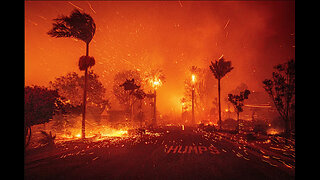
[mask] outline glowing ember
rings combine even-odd
[[[280,131],[279,130],[274,128],[271,128],[267,130],[267,134],[271,135],[275,135],[280,133]]]
[[[119,137],[123,136],[128,135],[128,131],[126,130],[111,130],[111,132],[106,132],[101,134],[101,136],[115,137]]]
[[[128,130],[124,129],[115,129],[103,126],[101,127],[94,129],[96,130],[91,130],[87,131],[88,133],[86,136],[86,138],[93,138],[96,140],[101,140],[108,137],[123,137],[128,135]],[[62,133],[63,134],[57,133],[57,135],[58,139],[62,141],[69,140],[81,139],[81,129],[79,128],[71,128]]]

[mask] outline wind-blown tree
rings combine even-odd
[[[53,27],[48,33],[50,36],[58,38],[63,37],[70,37],[75,38],[81,40],[86,43],[86,55],[81,57],[79,60],[79,66],[80,70],[84,70],[85,72],[83,100],[83,104],[82,127],[82,138],[85,138],[85,120],[86,110],[87,78],[88,68],[95,64],[93,57],[89,57],[89,45],[95,33],[96,27],[95,23],[93,19],[89,14],[83,13],[76,9],[74,9],[70,16],[62,16],[59,18],[54,19],[55,23],[53,23]]]
[[[250,91],[246,89],[246,90],[240,92],[240,95],[238,95],[228,94],[228,100],[233,104],[235,111],[237,114],[237,129],[236,129],[239,134],[239,132],[240,119],[239,118],[240,112],[243,112],[244,101],[246,98],[247,100],[250,93]]]
[[[285,135],[288,136],[289,134],[290,129],[289,125],[290,121],[290,110],[294,110],[295,104],[295,59],[294,61],[293,59],[283,64],[280,64],[274,67],[276,71],[272,73],[272,79],[266,79],[263,82],[265,91],[270,95],[276,107],[276,108],[285,124]]]
[[[221,98],[220,93],[221,95],[220,83],[221,79],[234,68],[231,65],[231,61],[225,61],[222,55],[219,60],[214,63],[211,60],[211,65],[209,66],[214,76],[218,81],[218,94],[219,116],[219,120],[218,122],[220,130],[221,130]]]

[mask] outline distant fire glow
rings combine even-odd
[[[46,34],[52,26],[52,20],[62,15],[67,15],[75,8],[91,15],[96,23],[96,32],[90,44],[90,56],[95,57],[95,64],[91,69],[98,74],[103,86],[108,87],[105,97],[113,97],[111,86],[115,75],[120,71],[138,69],[143,72],[161,68],[166,77],[166,82],[159,88],[162,82],[156,82],[151,86],[158,90],[158,110],[166,114],[174,112],[180,112],[180,108],[175,106],[172,111],[171,101],[167,101],[166,98],[180,97],[184,96],[184,80],[193,78],[187,73],[192,65],[207,70],[211,60],[219,59],[222,53],[225,59],[233,62],[234,70],[223,79],[222,96],[227,96],[229,90],[235,89],[240,83],[245,82],[252,91],[263,91],[260,83],[272,73],[272,67],[276,64],[284,62],[295,56],[294,40],[295,36],[294,6],[291,1],[260,2],[250,1],[154,1],[139,1],[121,2],[107,1],[95,2],[79,1],[75,2],[55,1],[44,2],[40,1],[25,1],[25,85],[32,85],[36,84],[46,86],[57,77],[71,72],[82,73],[77,66],[79,58],[85,54],[85,43],[73,38],[52,38]],[[210,95],[209,99],[214,99],[216,92],[216,87]],[[221,101],[222,108],[226,107],[226,101]],[[200,77],[196,76],[194,80],[199,82]]]
[[[162,84],[162,83],[160,79],[156,77],[152,79],[151,78],[150,83],[155,90],[157,90],[159,86],[160,87]]]
[[[35,1],[27,0],[24,4],[25,49],[24,62],[25,67],[24,110],[24,152],[24,178],[29,179],[152,179],[295,179],[295,12],[295,1]]]

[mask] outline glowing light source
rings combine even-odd
[[[196,81],[196,77],[193,73],[192,75],[192,83],[194,84]]]
[[[151,78],[150,82],[152,86],[155,90],[162,85],[162,83],[160,79],[156,77],[152,79]]]

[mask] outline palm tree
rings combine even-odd
[[[87,81],[88,67],[95,65],[93,57],[89,57],[89,45],[95,33],[96,27],[93,18],[89,14],[83,13],[76,9],[74,9],[70,16],[63,16],[59,18],[54,19],[53,28],[47,33],[52,37],[60,38],[61,37],[70,37],[78,39],[84,41],[86,44],[86,55],[84,59],[83,55],[79,60],[79,66],[80,70],[84,70],[85,72],[83,103],[82,124],[82,138],[85,138],[85,117],[86,107]]]
[[[220,92],[220,80],[228,73],[234,68],[232,67],[231,66],[231,61],[225,61],[223,57],[224,56],[220,57],[219,61],[215,61],[215,63],[214,64],[211,60],[211,65],[209,66],[213,74],[218,81],[218,94],[219,114],[219,118],[218,125],[219,123],[219,128],[221,131],[221,111]]]

